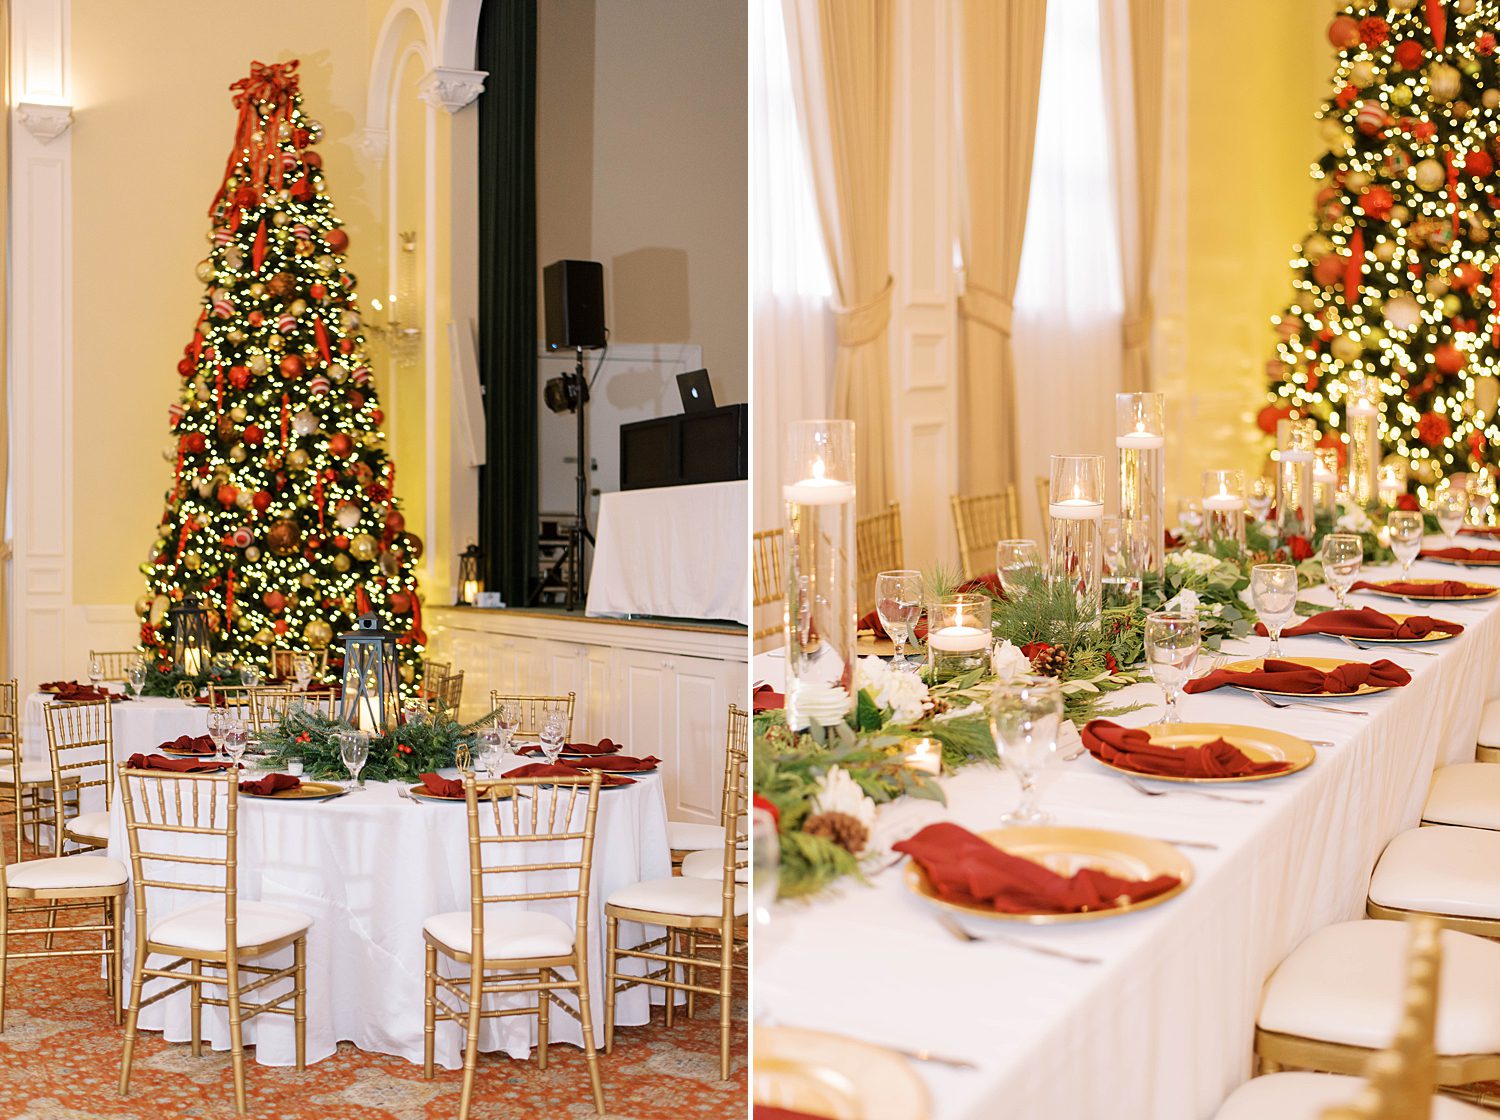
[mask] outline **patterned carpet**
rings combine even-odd
[[[0,1118],[7,1120],[96,1120],[234,1117],[232,1073],[227,1053],[213,1052],[193,1059],[186,1044],[165,1044],[159,1034],[143,1033],[138,1041],[130,1095],[122,1100],[116,1090],[123,1034],[113,1023],[98,967],[88,958],[13,962],[7,982],[5,1031],[0,1036]],[[688,1021],[681,1009],[670,1031],[659,1013],[651,1025],[617,1029],[614,1055],[600,1057],[608,1117],[613,1120],[691,1120],[744,1117],[747,1112],[745,1000],[734,1000],[733,1081],[718,1081],[717,1003],[699,1003],[697,1019]],[[462,1072],[439,1070],[433,1081],[423,1080],[421,1068],[394,1057],[363,1053],[345,1042],[335,1055],[302,1071],[248,1064],[247,1081],[250,1114],[262,1120],[443,1120],[457,1115]],[[480,1055],[472,1120],[580,1120],[595,1116],[589,1093],[587,1069],[580,1049],[559,1043],[550,1048],[548,1070],[499,1055]]]

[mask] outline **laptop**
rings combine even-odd
[[[708,372],[705,368],[676,375],[677,384],[682,401],[684,413],[688,414],[713,410],[716,406]]]

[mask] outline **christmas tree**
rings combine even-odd
[[[295,62],[253,66],[249,77],[230,86],[240,116],[223,181],[210,208],[210,254],[196,268],[206,288],[196,325],[178,368],[184,388],[169,412],[174,438],[164,455],[174,464],[163,513],[146,563],[147,593],[139,602],[143,648],[159,669],[172,659],[169,606],[192,596],[207,610],[213,649],[245,664],[267,665],[272,648],[311,651],[325,648],[361,614],[372,610],[399,638],[404,678],[410,680],[424,641],[413,570],[422,542],[407,532],[394,493],[395,465],[385,453],[381,411],[364,351],[354,283],[342,257],[350,240],[335,217],[316,148],[322,127],[303,113]]]
[[[1342,444],[1346,401],[1360,380],[1379,406],[1383,454],[1404,462],[1421,495],[1451,474],[1493,469],[1500,426],[1496,416],[1500,351],[1500,251],[1491,243],[1500,203],[1500,63],[1495,56],[1498,0],[1392,0],[1341,5],[1328,27],[1328,37],[1339,53],[1332,97],[1319,114],[1326,151],[1314,166],[1316,225],[1293,260],[1295,293],[1290,307],[1274,320],[1279,336],[1276,358],[1269,363],[1272,403],[1260,412],[1261,427],[1273,433],[1279,417],[1308,415],[1320,422],[1326,445]]]

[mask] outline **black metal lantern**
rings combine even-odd
[[[396,727],[398,720],[398,667],[395,635],[382,627],[379,618],[371,612],[356,619],[353,631],[339,636],[345,648],[340,718],[354,728],[379,736]]]
[[[201,606],[196,596],[188,595],[168,610],[174,642],[173,664],[177,671],[190,678],[198,678],[207,673],[210,667],[210,641],[207,611]]]
[[[479,568],[484,555],[476,544],[471,542],[460,555],[458,559],[458,596],[455,605],[472,606],[476,604],[478,595],[484,588]]]

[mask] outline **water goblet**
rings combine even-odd
[[[1436,520],[1449,548],[1455,547],[1458,530],[1463,526],[1468,507],[1468,496],[1462,491],[1449,488],[1437,490],[1432,499],[1432,507]]]
[[[1164,724],[1182,722],[1177,706],[1179,692],[1192,673],[1201,645],[1201,633],[1199,621],[1195,613],[1157,612],[1147,616],[1144,632],[1145,657],[1153,677],[1162,688],[1165,704]]]
[[[1009,539],[999,541],[996,546],[996,570],[1006,597],[1011,600],[1021,598],[1040,583],[1042,568],[1040,553],[1037,542],[1027,539]]]
[[[369,732],[360,730],[341,731],[337,735],[341,760],[348,771],[354,784],[354,788],[361,790],[365,788],[361,773],[368,758],[370,738]]]
[[[1178,521],[1185,537],[1195,539],[1201,535],[1204,519],[1200,500],[1196,498],[1184,497],[1178,499]]]
[[[95,689],[100,687],[104,678],[104,671],[102,659],[95,655],[90,657],[88,668],[88,675],[91,683]]]
[[[1263,475],[1252,480],[1249,487],[1248,504],[1252,513],[1259,522],[1265,522],[1275,499],[1275,482]]]
[[[920,572],[913,570],[893,570],[878,573],[876,581],[876,600],[877,612],[882,628],[896,644],[896,656],[890,661],[891,668],[914,673],[918,667],[916,662],[906,657],[905,650],[922,612],[922,578]]]
[[[1063,701],[1059,682],[1048,677],[1025,676],[994,684],[989,703],[989,722],[998,757],[1004,767],[1014,772],[1020,785],[1021,800],[1013,811],[1001,817],[1001,822],[1008,825],[1045,824],[1052,819],[1037,806],[1037,778],[1056,756]]]
[[[138,661],[128,669],[128,682],[133,695],[138,698],[142,692],[146,678],[146,667]]]
[[[1298,590],[1298,580],[1295,567],[1287,564],[1262,564],[1253,566],[1251,573],[1251,592],[1259,619],[1266,627],[1270,636],[1270,643],[1267,658],[1281,658],[1279,639],[1282,629],[1294,614]]]
[[[540,733],[541,750],[548,764],[555,764],[564,746],[565,716],[561,711],[553,710],[546,714]]]
[[[249,688],[259,687],[260,681],[260,672],[255,666],[247,664],[241,667],[239,675],[242,686]]]
[[[1348,609],[1347,592],[1357,578],[1362,564],[1363,554],[1363,539],[1356,534],[1330,534],[1322,541],[1321,558],[1324,580],[1334,591],[1340,608]]]
[[[1487,526],[1490,522],[1490,512],[1496,502],[1496,479],[1487,467],[1482,467],[1469,475],[1467,486],[1467,493],[1469,504],[1475,515],[1475,523],[1481,526]]]
[[[207,715],[206,730],[217,750],[222,751],[225,745],[225,738],[226,724],[229,718],[228,714],[221,708],[214,706],[210,706]]]
[[[499,727],[488,726],[481,729],[478,735],[479,761],[489,779],[493,780],[498,777],[501,769],[505,745],[505,734]]]
[[[1388,516],[1386,524],[1391,548],[1402,566],[1403,577],[1409,577],[1411,565],[1420,553],[1425,532],[1424,518],[1420,512],[1396,510]]]
[[[297,656],[293,661],[293,671],[298,691],[306,691],[311,681],[313,674],[313,665],[311,659],[305,656]]]
[[[226,716],[222,724],[223,750],[237,767],[241,764],[244,755],[248,746],[249,730],[242,721]]]

